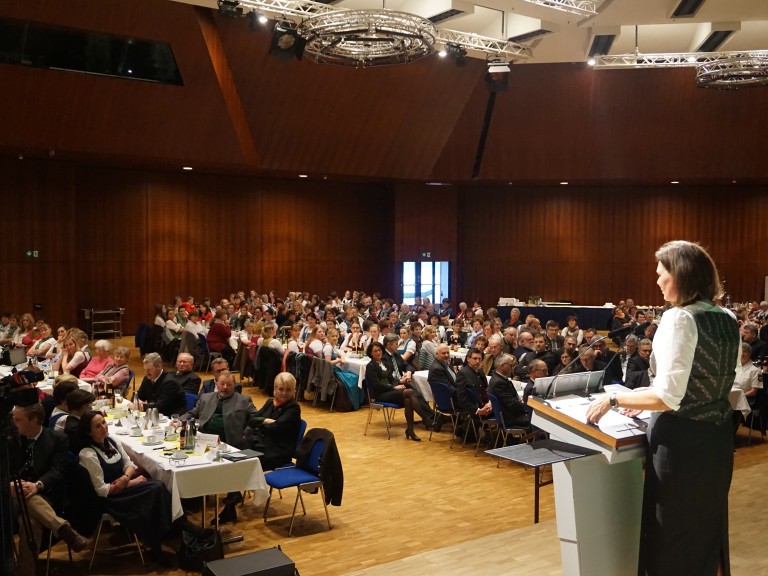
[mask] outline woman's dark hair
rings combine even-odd
[[[91,433],[92,421],[97,416],[102,416],[101,412],[92,410],[83,415],[80,419],[78,425],[78,434],[80,442],[80,446],[87,447],[93,445],[94,443]],[[116,453],[116,451],[111,444],[105,441],[103,446],[104,452],[108,457]]]
[[[563,349],[560,355],[561,358],[563,354],[567,354],[569,357],[569,362],[575,359],[578,354],[578,350],[576,349]],[[560,357],[560,361],[562,362],[562,360]]]
[[[375,341],[369,346],[367,354],[372,358],[372,353],[375,348],[377,348],[381,349],[383,355],[384,351],[384,347],[380,342],[376,341]]]
[[[724,291],[714,261],[704,248],[696,243],[680,240],[676,240],[667,243],[657,250],[655,257],[670,274],[674,279],[678,293],[677,301],[671,303],[676,306],[683,306],[699,300],[712,301],[722,297]]]

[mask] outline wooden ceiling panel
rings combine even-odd
[[[175,3],[149,0],[96,2],[89,0],[66,2],[45,0],[34,3],[4,3],[0,11],[2,16],[152,40],[170,42],[185,85],[175,86],[94,75],[0,64],[0,77],[5,86],[14,86],[14,91],[5,91],[3,105],[0,109],[0,147],[27,152],[55,150],[56,154],[127,159],[179,167],[183,164],[225,165],[235,169],[244,162],[193,8]]]

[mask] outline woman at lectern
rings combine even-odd
[[[632,393],[611,394],[592,403],[586,417],[595,424],[612,406],[631,416],[642,410],[654,411],[649,425],[639,566],[639,574],[647,576],[693,574],[700,576],[729,575],[727,504],[733,465],[733,431],[730,425],[731,409],[728,399],[740,353],[740,338],[735,316],[713,303],[723,292],[715,264],[707,252],[697,244],[685,241],[671,241],[656,251],[658,284],[666,301],[674,305],[663,316],[654,340],[654,349],[650,362],[655,378],[651,388],[637,389]]]

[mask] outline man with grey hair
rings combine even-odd
[[[186,412],[186,400],[184,391],[178,383],[169,379],[163,369],[162,357],[156,353],[148,353],[143,360],[145,376],[136,395],[136,407],[141,410],[145,410],[148,404],[154,404],[163,415],[170,416],[174,414],[182,414]]]
[[[178,354],[176,362],[176,371],[168,374],[168,380],[177,383],[184,393],[198,395],[201,387],[201,378],[193,371],[194,363],[194,357],[186,352]]]
[[[517,342],[518,340],[518,347],[514,351],[514,355],[517,357],[518,361],[526,354],[534,350],[533,344],[534,340],[533,334],[528,330],[523,330],[519,332]]]
[[[485,355],[481,364],[481,368],[485,375],[489,375],[493,371],[495,362],[503,352],[503,344],[502,337],[497,334],[490,336],[488,346],[488,351]]]
[[[768,355],[768,344],[767,344],[758,338],[758,329],[756,325],[752,323],[746,323],[741,326],[740,331],[742,341],[748,343],[752,347],[751,360],[754,361],[758,360],[760,357]]]
[[[498,398],[501,404],[504,423],[508,426],[530,427],[529,411],[526,405],[522,402],[511,377],[517,359],[512,355],[503,353],[498,356],[495,361],[495,368],[491,375],[489,383],[489,391]]]

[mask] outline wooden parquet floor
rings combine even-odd
[[[318,494],[306,496],[307,516],[298,516],[292,538],[286,535],[296,491],[286,490],[281,501],[275,493],[268,523],[262,521],[262,509],[247,501],[238,508],[239,522],[223,526],[223,535],[244,534],[244,542],[224,546],[227,557],[279,545],[304,576],[377,575],[476,575],[491,574],[553,576],[561,574],[552,485],[541,489],[541,524],[533,525],[533,471],[504,462],[498,469],[494,460],[482,453],[475,457],[473,448],[449,447],[450,433],[435,434],[431,443],[422,428],[422,443],[405,440],[403,413],[396,415],[392,440],[387,440],[381,414],[375,413],[367,436],[362,435],[368,412],[336,413],[302,404],[302,414],[309,427],[323,427],[334,431],[344,467],[345,485],[342,507],[328,507],[333,527],[329,532]],[[763,486],[768,475],[768,443],[761,444],[756,434],[751,447],[740,446],[735,455],[736,466],[730,499],[732,568],[734,576],[768,574],[768,559],[760,546],[768,524]],[[134,553],[118,557],[99,554],[91,574],[187,574],[182,571],[143,569]],[[87,574],[87,556],[78,553],[72,566],[66,560],[66,550],[61,544],[55,548],[54,569],[58,574]],[[258,407],[266,400],[257,389],[245,387]],[[138,376],[142,372],[137,350],[131,363]],[[746,433],[742,430],[739,444],[745,444]],[[199,512],[189,519],[200,522]]]

